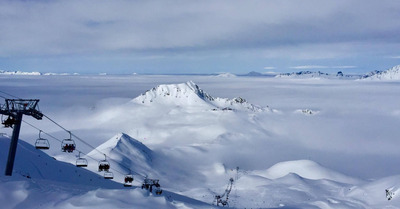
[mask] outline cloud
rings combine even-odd
[[[338,43],[354,41],[399,41],[400,37],[392,35],[400,32],[400,24],[396,20],[400,18],[400,14],[396,13],[394,8],[400,8],[399,4],[393,4],[388,1],[380,2],[370,1],[362,4],[358,1],[346,1],[324,2],[309,0],[298,3],[286,1],[273,2],[269,1],[242,2],[238,1],[228,2],[202,1],[198,2],[188,1],[179,1],[174,4],[162,1],[92,1],[52,1],[16,2],[4,1],[0,3],[2,16],[0,23],[2,27],[1,55],[12,54],[56,54],[108,52],[153,51],[165,53],[176,51],[215,50],[226,49],[267,48],[292,45],[323,43]]]
[[[304,65],[302,66],[297,66],[291,67],[289,68],[296,69],[320,69],[329,68],[328,66],[312,65]]]
[[[268,66],[263,68],[266,70],[272,70],[276,69],[276,67]]]
[[[292,1],[287,0],[277,1],[201,1],[187,1],[179,0],[173,3],[159,0],[152,1],[100,0],[72,0],[70,1],[0,1],[0,26],[2,30],[0,37],[0,58],[19,60],[24,59],[29,67],[50,59],[57,63],[64,60],[71,60],[63,62],[76,63],[76,58],[83,60],[81,65],[90,68],[101,66],[96,59],[100,57],[105,64],[125,66],[129,63],[136,66],[140,62],[144,64],[141,68],[156,68],[179,62],[185,68],[199,63],[188,63],[196,59],[213,64],[202,68],[208,68],[222,64],[216,60],[226,54],[223,63],[233,63],[238,60],[244,63],[266,63],[262,59],[279,59],[281,63],[269,62],[276,66],[281,66],[286,62],[296,60],[323,60],[378,56],[385,56],[397,53],[400,42],[400,20],[400,4],[396,1],[352,0],[322,1],[314,0]],[[148,57],[162,58],[156,67],[149,61]],[[224,69],[233,68],[227,65]]]
[[[314,65],[301,65],[303,66],[299,66],[289,67],[292,69],[348,69],[357,68],[357,66],[330,66]]]

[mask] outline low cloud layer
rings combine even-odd
[[[100,57],[112,58],[114,63],[122,60],[127,63],[136,59],[169,59],[171,64],[175,58],[181,61],[197,59],[205,59],[210,60],[208,56],[224,59],[242,59],[246,62],[255,61],[247,57],[254,57],[261,66],[261,59],[285,59],[298,60],[321,59],[346,59],[350,57],[387,56],[398,56],[400,25],[400,1],[365,1],[347,0],[322,2],[314,0],[298,1],[253,1],[249,2],[237,1],[125,1],[121,0],[111,1],[87,1],[1,1],[0,6],[0,26],[2,30],[0,37],[0,59],[9,60],[18,58],[33,59],[40,57],[62,58],[78,56],[94,62]]]

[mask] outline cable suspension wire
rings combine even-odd
[[[81,142],[83,143],[94,150],[95,150],[103,155],[105,155],[105,153],[104,153],[82,139],[76,135],[72,133],[72,132],[65,128],[55,121],[48,116],[44,114],[43,115],[43,116],[65,131],[69,133]],[[144,178],[147,178],[147,176],[143,175],[132,170],[132,169],[125,165],[113,159],[109,156],[108,157],[109,160],[114,162],[124,168],[130,171],[130,172],[140,176]],[[61,140],[38,128],[24,120],[23,121],[23,122],[40,131],[52,138],[62,143],[62,140]],[[0,92],[4,94],[18,99],[23,99],[21,98],[16,96],[0,90]],[[82,153],[86,155],[88,157],[96,161],[98,161],[97,160],[81,151],[76,149],[77,151]],[[123,175],[125,175],[123,173],[115,169],[111,169],[113,170]],[[8,99],[5,97],[0,95],[1,98]]]
[[[6,92],[0,90],[0,92],[4,94],[18,99],[22,99],[22,98],[15,96]],[[4,98],[4,97],[3,96],[3,98]],[[5,97],[5,99],[6,99],[6,98]]]
[[[52,119],[48,116],[44,114],[42,115],[48,119],[48,120],[52,122],[59,127],[65,131],[69,133],[78,140],[99,153],[103,155],[106,155],[109,160],[116,163],[117,164],[135,174],[140,176],[144,178],[148,177],[146,176],[141,174],[132,170],[132,169],[125,165],[120,162],[117,161],[109,156],[108,156],[103,152],[99,150],[93,146],[82,139],[78,136],[74,134],[70,131]],[[89,156],[83,152],[80,152],[91,158],[95,160],[95,159]],[[117,171],[118,173],[122,174],[121,172]],[[78,149],[77,151],[79,151]]]
[[[35,126],[28,122],[24,120],[23,121],[23,122],[37,130],[40,131],[50,137],[60,142],[62,142],[62,140],[57,138],[46,132]],[[87,157],[95,161],[99,161],[93,157],[88,155],[84,152],[80,150],[76,149],[75,150],[83,154]],[[121,172],[114,168],[109,168],[112,170],[116,172],[122,174],[120,175],[125,175],[125,174]]]

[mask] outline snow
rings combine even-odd
[[[167,104],[171,104],[188,108],[192,108],[196,107],[200,109],[207,110],[213,109],[214,110],[245,110],[257,112],[269,111],[268,107],[263,108],[249,103],[243,98],[239,97],[232,99],[213,97],[201,89],[192,81],[180,84],[160,85],[133,99],[133,102],[145,104],[149,105],[154,102],[162,105]]]
[[[295,161],[291,161],[281,162],[274,165],[265,171],[260,171],[254,172],[261,176],[265,177],[269,179],[274,179],[281,178],[289,174],[293,173],[305,178],[314,180],[318,180],[325,179],[343,183],[348,183],[355,184],[360,183],[360,180],[341,174],[330,169],[325,168],[319,164],[315,162],[308,160],[299,160]]]
[[[1,208],[218,208],[213,203],[214,197],[224,193],[231,177],[235,180],[229,198],[229,207],[237,208],[400,208],[398,177],[400,172],[398,146],[399,99],[397,95],[400,88],[399,82],[358,82],[346,79],[279,79],[267,77],[234,77],[229,79],[212,76],[109,76],[56,76],[0,76],[0,87],[3,91],[26,98],[40,98],[40,110],[92,145],[96,151],[77,140],[77,148],[85,153],[80,156],[89,160],[88,168],[78,168],[74,165],[78,152],[70,154],[60,152],[60,143],[48,137],[52,148],[43,152],[32,147],[38,132],[23,122],[13,177],[0,176],[0,198],[4,203]],[[37,121],[27,115],[24,119],[61,140],[69,135],[47,120]],[[1,129],[0,146],[0,169],[4,171],[11,129]],[[163,193],[161,197],[140,188],[144,177],[159,179]],[[114,176],[114,180],[107,180],[97,170],[98,162],[104,159],[103,153],[107,155]],[[130,173],[129,168],[134,176],[133,188],[122,187],[124,175]],[[385,190],[392,192],[394,198],[387,200]]]
[[[227,78],[232,77],[238,77],[234,74],[230,73],[220,73],[222,74],[218,74],[217,77],[223,77]]]
[[[0,75],[33,75],[38,76],[36,75],[41,75],[41,73],[39,72],[31,72],[15,71],[8,71],[0,70]]]
[[[384,71],[374,71],[367,74],[362,77],[362,79],[371,80],[400,80],[400,65],[398,65]]]

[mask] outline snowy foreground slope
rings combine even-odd
[[[213,196],[223,194],[231,177],[235,180],[228,200],[230,208],[400,208],[398,176],[363,178],[343,172],[348,167],[357,167],[354,155],[359,155],[370,163],[375,162],[366,153],[373,152],[373,157],[377,156],[374,147],[385,148],[385,153],[397,154],[392,144],[382,145],[385,139],[391,137],[398,120],[397,109],[370,107],[377,98],[389,98],[388,90],[370,100],[358,95],[366,87],[376,90],[374,83],[327,83],[328,92],[339,92],[344,98],[331,94],[325,104],[308,95],[326,96],[325,92],[314,91],[324,87],[325,83],[318,81],[311,84],[288,80],[278,85],[267,79],[266,83],[274,83],[267,88],[262,86],[266,94],[228,92],[232,99],[211,96],[193,82],[161,85],[139,93],[124,101],[113,98],[98,104],[88,114],[77,111],[56,119],[59,123],[66,124],[80,135],[87,136],[89,142],[96,145],[96,149],[108,155],[116,182],[104,180],[96,168],[98,160],[103,159],[103,155],[95,150],[88,150],[87,155],[97,160],[89,159],[88,169],[77,168],[73,165],[55,160],[46,154],[73,164],[77,153],[68,155],[60,154],[57,142],[52,141],[54,150],[42,152],[21,140],[15,170],[14,177],[1,177],[0,191],[3,202],[7,202],[6,208],[56,208],[216,208]],[[160,179],[163,194],[159,197],[137,187],[141,185],[144,176]],[[347,102],[345,106],[331,101],[348,98],[349,85],[364,104]],[[121,184],[124,174],[129,173],[127,166],[135,174],[134,188],[123,188]],[[4,170],[6,156],[9,138],[2,136],[0,168]],[[235,81],[247,82],[259,89],[263,81],[229,77]],[[266,97],[264,105],[256,105],[239,98],[249,98],[253,101],[257,98]],[[298,93],[301,88],[310,94],[303,94],[292,103],[290,99]],[[369,147],[360,147],[359,139],[368,138]],[[375,127],[380,130],[377,145],[373,139]],[[283,92],[290,92],[282,101],[275,99]],[[377,119],[386,121],[381,125],[370,122]],[[361,122],[367,123],[369,129],[355,125]],[[47,131],[48,124],[41,126],[43,121],[35,123]],[[392,195],[391,201],[387,199],[385,189]],[[65,135],[53,130],[53,135]],[[309,105],[306,100],[311,100],[314,105]],[[77,142],[78,148],[85,146]],[[348,147],[350,154],[344,154]],[[383,112],[385,116],[375,116]],[[365,173],[374,173],[365,169]],[[354,132],[355,128],[363,131]],[[222,78],[205,78],[209,80]],[[345,109],[339,114],[335,112]]]
[[[124,188],[121,183],[105,179],[101,176],[85,169],[76,167],[71,164],[58,161],[39,150],[36,150],[32,145],[20,140],[18,146],[18,152],[12,177],[0,176],[0,199],[2,202],[1,208],[106,208],[185,208],[189,207],[196,208],[210,208],[208,204],[189,198],[166,191],[164,191],[162,196],[154,196],[145,190],[136,187],[130,188]],[[0,167],[2,171],[5,169],[5,161],[10,139],[3,135],[0,139],[1,157],[2,161]]]

